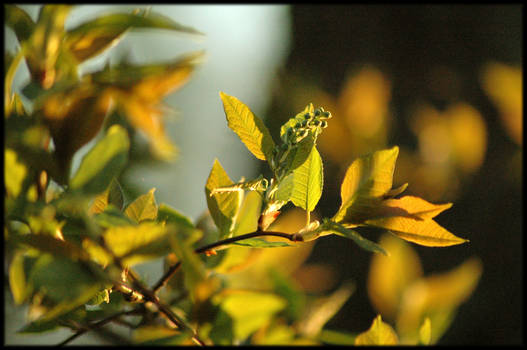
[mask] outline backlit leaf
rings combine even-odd
[[[387,217],[400,216],[412,218],[418,220],[432,219],[443,211],[451,207],[453,203],[439,204],[433,204],[421,198],[413,196],[405,196],[399,199],[389,199],[382,202],[376,213],[376,218]]]
[[[368,295],[371,303],[380,314],[389,319],[395,319],[404,291],[410,284],[421,277],[423,273],[419,257],[409,243],[394,236],[386,233],[379,239],[379,245],[389,252],[390,256],[386,256],[379,254],[372,255],[367,283]]]
[[[102,193],[110,184],[113,178],[118,176],[126,163],[128,155],[129,141],[127,133],[125,129],[118,125],[113,125],[108,131],[104,138],[97,143],[84,157],[76,173],[70,181],[70,189],[92,194]]]
[[[379,314],[374,320],[370,328],[365,332],[361,333],[356,337],[355,341],[355,345],[398,345],[398,339],[397,335],[391,326],[383,322]]]
[[[421,220],[398,216],[385,218],[375,219],[366,221],[367,224],[373,226],[383,228],[388,230],[397,236],[403,239],[420,245],[432,247],[442,247],[460,244],[467,242],[469,240],[457,237],[431,219]]]
[[[158,208],[154,196],[155,188],[152,188],[148,193],[140,196],[130,204],[128,206],[125,211],[125,214],[130,218],[136,222],[141,222],[145,220],[156,220],[158,213]]]
[[[169,253],[171,250],[169,242],[170,231],[159,224],[151,222],[143,222],[136,226],[118,226],[107,229],[103,234],[106,244],[113,252],[118,257],[122,258],[125,265],[130,266],[163,256]],[[105,250],[90,240],[83,241],[83,249],[89,253],[92,259],[104,266],[110,262],[111,258]]]
[[[106,208],[110,204],[119,210],[122,210],[124,200],[122,190],[119,184],[115,178],[111,182],[109,187],[102,193],[96,197],[95,197],[94,201],[90,207],[90,212],[94,214],[102,213]]]
[[[67,32],[65,36],[65,44],[77,59],[81,62],[99,54],[109,47],[115,45],[125,32],[132,28],[165,29],[176,31],[189,34],[202,34],[192,28],[187,27],[177,23],[165,16],[151,12],[147,14],[123,13],[118,13],[101,16],[93,20],[85,22]]]
[[[473,257],[465,261],[460,265],[449,271],[440,273],[417,280],[408,286],[402,298],[396,323],[398,332],[403,337],[417,342],[420,336],[419,330],[425,317],[429,316],[431,325],[431,343],[434,344],[448,328],[452,321],[457,308],[468,299],[475,289],[482,273],[482,262],[477,258]]]
[[[431,325],[430,318],[426,317],[420,329],[419,330],[419,340],[420,344],[425,345],[430,345],[431,341]]]
[[[11,149],[6,148],[4,152],[5,159],[4,160],[4,169],[5,187],[7,195],[11,196],[15,198],[19,195],[22,188],[22,184],[26,176],[27,172],[26,166],[22,163],[17,160],[17,155],[15,151]]]
[[[315,146],[313,147],[309,156],[304,163],[293,171],[293,187],[291,195],[291,201],[297,206],[307,211],[313,211],[321,196],[323,188],[323,169],[322,160]]]
[[[206,183],[205,190],[208,207],[211,215],[220,232],[220,238],[224,237],[230,233],[234,227],[235,217],[241,202],[241,193],[237,192],[230,192],[218,193],[211,196],[211,192],[217,188],[233,185],[233,183],[217,159],[216,158]]]
[[[339,210],[333,219],[338,222],[359,223],[370,216],[372,212],[378,205],[385,194],[391,190],[395,165],[399,150],[396,146],[390,149],[379,151],[373,153],[356,159],[347,170],[341,188],[341,195],[342,203]]]
[[[222,100],[224,109],[229,127],[239,136],[242,141],[255,157],[262,160],[271,159],[273,150],[275,146],[274,142],[267,128],[264,124],[261,119],[254,115],[248,107],[236,98],[220,91],[220,96]]]
[[[17,251],[14,256],[9,266],[9,283],[11,292],[13,296],[14,302],[18,305],[25,301],[27,297],[30,290],[30,286],[26,283],[26,275],[24,269],[24,255],[22,251]]]
[[[281,310],[286,306],[286,302],[280,297],[274,294],[249,291],[241,291],[228,294],[222,302],[221,307],[234,321],[234,332],[236,339],[243,340],[261,327],[276,313]]]

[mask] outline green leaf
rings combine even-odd
[[[279,247],[292,246],[285,242],[269,241],[267,241],[263,239],[255,238],[251,238],[253,239],[248,239],[239,241],[232,244],[243,246],[246,246],[256,248],[270,248]]]
[[[128,217],[138,223],[139,223],[145,220],[156,220],[158,213],[158,208],[154,196],[155,188],[152,188],[148,193],[140,196],[135,200],[126,208],[125,213]]]
[[[151,222],[143,222],[136,226],[123,226],[111,227],[102,234],[107,245],[113,252],[116,256],[121,258],[126,266],[130,266],[163,256],[171,252],[169,241],[170,231],[165,227],[160,224]],[[111,258],[105,250],[90,240],[83,241],[83,247],[90,255],[92,259],[104,266],[110,262]]]
[[[188,290],[194,303],[198,304],[209,298],[218,287],[218,280],[211,277],[207,278],[207,273],[204,264],[195,252],[192,245],[201,235],[201,231],[180,228],[175,235],[171,235],[170,244],[174,252],[181,262],[181,266],[183,271],[185,288]]]
[[[9,266],[9,283],[11,291],[15,304],[19,305],[25,301],[32,287],[26,283],[26,274],[24,268],[24,253],[21,251],[16,251],[11,262]]]
[[[432,247],[445,247],[464,243],[469,241],[468,240],[455,236],[432,219],[424,220],[414,220],[416,219],[397,216],[398,217],[392,217],[370,220],[366,221],[366,224],[369,225],[386,229],[400,238],[420,245]]]
[[[216,158],[206,183],[205,189],[207,204],[211,215],[220,232],[220,239],[224,237],[230,233],[234,227],[235,217],[240,205],[242,193],[238,192],[232,192],[218,193],[212,196],[211,195],[212,191],[217,188],[233,185],[233,183],[217,159]]]
[[[294,284],[292,280],[283,273],[273,267],[270,271],[270,276],[273,283],[274,290],[278,295],[282,297],[287,301],[286,314],[291,321],[295,321],[298,320],[305,310],[306,304],[306,295],[301,291],[299,287]]]
[[[89,194],[95,194],[103,192],[110,184],[113,178],[118,176],[125,165],[127,160],[129,147],[129,141],[127,133],[125,129],[117,124],[108,129],[107,133],[86,155],[83,159],[76,173],[70,182],[70,189],[77,190]]]
[[[267,189],[268,185],[267,179],[263,178],[263,175],[260,175],[259,177],[253,180],[243,181],[243,180],[239,182],[232,185],[218,188],[214,189],[211,193],[211,195],[218,193],[229,192],[233,192],[245,190],[263,192]]]
[[[353,345],[355,342],[356,334],[347,333],[347,332],[331,330],[327,329],[322,329],[317,338],[323,343],[333,345]]]
[[[371,326],[368,331],[361,333],[356,337],[355,341],[355,345],[398,345],[398,339],[397,335],[391,326],[383,322],[379,314],[374,320]]]
[[[430,318],[426,317],[422,325],[419,330],[419,343],[423,345],[430,345],[431,341],[431,325]]]
[[[221,304],[221,308],[234,320],[234,334],[237,340],[244,340],[251,334],[268,322],[272,316],[286,307],[286,303],[284,299],[274,294],[249,291],[241,291],[227,295]]]
[[[100,226],[104,228],[109,228],[115,226],[131,226],[137,223],[131,219],[116,208],[110,205],[101,213],[95,215],[94,218],[95,222]]]
[[[324,221],[323,226],[323,230],[354,240],[360,247],[368,251],[380,253],[387,255],[386,251],[379,245],[365,238],[352,229],[344,227],[344,226],[336,222],[330,221]]]
[[[321,196],[323,188],[323,169],[322,160],[315,146],[313,147],[309,156],[302,165],[293,170],[293,186],[291,194],[291,201],[297,206],[307,211],[313,211]]]
[[[272,152],[275,147],[274,141],[267,128],[264,124],[261,119],[254,115],[248,107],[236,98],[220,91],[220,96],[222,100],[229,127],[239,136],[242,141],[255,157],[262,160],[268,160],[272,159]]]
[[[84,23],[68,31],[65,36],[65,44],[73,54],[80,62],[93,57],[101,53],[106,49],[116,44],[127,30],[134,28],[166,29],[188,34],[203,35],[195,29],[180,24],[165,16],[151,12],[147,14],[119,13],[105,15]]]
[[[39,290],[57,304],[45,313],[42,320],[50,320],[83,304],[90,300],[101,288],[105,282],[86,265],[62,257],[46,254],[41,256],[35,264],[30,274],[30,281],[34,286],[35,290]]]
[[[22,188],[22,185],[27,173],[26,166],[22,163],[17,161],[17,155],[15,151],[6,147],[4,154],[5,158],[4,163],[5,167],[4,169],[5,187],[7,195],[15,198],[19,195]]]
[[[133,330],[132,337],[134,344],[139,345],[182,345],[184,341],[189,340],[192,335],[190,331],[184,331],[182,332],[163,325],[144,325]]]
[[[157,222],[166,222],[174,225],[177,227],[184,227],[190,229],[194,229],[195,227],[191,220],[187,217],[175,209],[166,204],[163,203],[158,206]]]
[[[384,195],[391,190],[395,165],[399,150],[397,146],[390,149],[378,151],[356,159],[347,170],[341,188],[341,196],[342,202],[340,207],[333,220],[339,222],[354,223],[360,223],[369,218],[382,201]]]
[[[114,178],[111,182],[109,187],[102,193],[95,198],[93,203],[90,208],[90,213],[102,213],[106,208],[110,204],[119,210],[123,209],[124,200],[123,193],[118,181]]]
[[[49,253],[54,256],[72,259],[72,260],[87,259],[88,257],[86,253],[78,246],[74,243],[56,238],[46,234],[24,234],[22,235],[13,236],[13,240],[18,244],[27,245],[44,253]]]
[[[86,303],[87,304],[93,306],[99,305],[103,303],[103,302],[108,303],[109,303],[110,299],[110,289],[106,288],[97,293],[93,298]]]
[[[22,9],[15,5],[10,5],[4,4],[5,14],[5,24],[13,30],[20,44],[30,37],[33,30],[34,30],[35,24],[29,15]]]

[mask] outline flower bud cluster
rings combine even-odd
[[[322,132],[322,129],[327,127],[327,119],[330,119],[332,117],[330,112],[326,111],[321,107],[311,112],[306,112],[303,116],[303,120],[300,120],[292,127],[287,128],[286,132],[282,136],[284,143],[291,146],[295,146],[297,144],[302,140],[309,135],[309,131],[313,132],[314,135],[317,136]]]

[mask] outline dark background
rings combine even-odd
[[[424,100],[441,110],[450,99],[436,92],[430,82],[430,68],[439,65],[445,66],[460,76],[463,99],[480,110],[487,127],[487,148],[483,165],[463,185],[451,209],[441,215],[437,221],[453,233],[462,232],[471,243],[447,248],[429,248],[413,245],[421,258],[425,274],[452,269],[471,256],[478,256],[483,264],[483,274],[472,297],[459,308],[453,323],[438,344],[476,344],[487,345],[523,343],[523,243],[522,238],[523,206],[521,166],[516,170],[517,180],[511,182],[507,160],[516,152],[522,152],[522,146],[511,141],[500,122],[497,110],[482,89],[480,82],[480,67],[490,60],[522,67],[522,6],[516,5],[429,5],[423,6],[349,5],[293,5],[292,10],[293,31],[292,48],[284,70],[308,77],[329,93],[337,95],[350,69],[365,64],[372,64],[389,76],[392,84],[391,111],[397,117],[388,144],[415,147],[416,141],[404,121],[404,116],[415,100]],[[337,268],[340,279],[356,281],[357,289],[345,306],[328,324],[344,330],[366,330],[376,314],[367,297],[366,280],[371,255],[357,248],[351,241],[328,237],[318,240],[309,262],[328,262]],[[318,209],[324,217],[334,214],[340,201],[337,187],[326,184]],[[281,112],[276,96],[266,115],[271,116]],[[332,165],[325,160],[325,178],[332,178]]]

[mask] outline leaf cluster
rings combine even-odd
[[[150,11],[106,14],[67,30],[64,25],[71,5],[43,5],[35,22],[18,6],[5,5],[6,25],[13,30],[21,46],[15,55],[6,52],[5,99],[5,124],[8,131],[5,147],[5,192],[4,233],[7,250],[9,288],[16,304],[28,304],[28,323],[20,333],[37,333],[67,327],[75,333],[63,345],[88,331],[98,331],[109,322],[118,322],[130,328],[130,342],[149,345],[190,344],[318,344],[329,334],[322,329],[354,292],[353,284],[343,284],[326,296],[307,296],[289,274],[305,260],[315,240],[329,234],[349,238],[368,251],[387,254],[384,248],[358,231],[367,225],[388,230],[401,239],[426,246],[448,246],[465,242],[436,223],[433,218],[452,204],[435,205],[415,196],[396,197],[406,189],[407,184],[392,189],[392,179],[399,148],[382,150],[360,157],[349,166],[341,186],[341,205],[333,217],[311,220],[323,192],[324,176],[323,162],[316,141],[331,120],[331,113],[310,104],[282,125],[277,143],[261,119],[237,98],[220,92],[228,124],[255,157],[268,163],[272,176],[234,182],[216,159],[204,187],[208,213],[195,223],[170,205],[155,202],[155,188],[129,201],[118,178],[130,161],[131,129],[148,135],[154,156],[168,160],[176,150],[164,133],[160,100],[186,83],[203,53],[193,53],[169,62],[141,65],[124,62],[91,73],[79,74],[81,64],[110,48],[135,28],[160,29],[200,36],[199,32]],[[357,336],[355,343],[393,342],[396,338],[378,317],[367,334]],[[160,280],[150,281],[133,270],[138,264],[161,258],[165,266]],[[29,66],[30,80],[21,91],[31,104],[24,104],[20,95],[12,90],[12,78],[23,60]],[[94,143],[72,174],[71,159],[88,142]],[[288,202],[306,214],[300,221],[281,211]],[[111,123],[112,114],[122,116],[123,123]],[[428,339],[426,324],[422,339]]]

